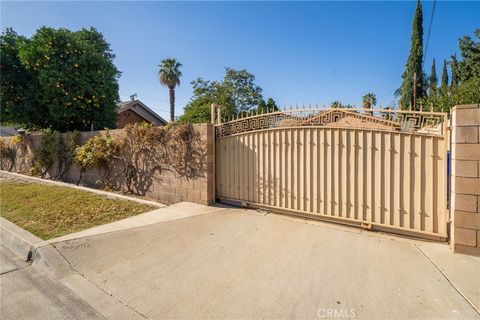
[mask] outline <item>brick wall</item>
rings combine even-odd
[[[456,106],[453,110],[451,122],[452,132],[452,169],[451,180],[452,184],[451,203],[451,215],[452,219],[451,236],[451,244],[455,252],[470,254],[480,256],[480,104]]]
[[[146,120],[135,112],[131,110],[127,110],[118,114],[117,127],[119,129],[123,128],[128,124],[132,124],[144,122],[150,123]]]
[[[200,204],[209,205],[213,203],[215,198],[214,189],[215,180],[214,175],[214,125],[206,124],[193,125],[199,133],[206,149],[206,166],[203,178],[198,178],[189,180],[177,176],[176,173],[165,171],[161,174],[157,174],[152,178],[151,184],[146,192],[143,196],[148,199],[155,200],[166,204],[170,204],[183,201],[195,202]],[[97,182],[100,178],[98,170],[94,169],[86,172],[81,182],[82,185],[94,188],[99,187]],[[72,165],[68,173],[62,181],[76,183],[80,174],[80,169]],[[91,137],[101,132],[99,130],[94,132],[82,132],[80,138],[80,143],[82,144]],[[41,135],[32,135],[30,136],[34,149],[40,144]],[[118,129],[109,131],[112,136],[120,134],[123,130]],[[56,162],[49,172],[53,175],[56,170]],[[12,139],[8,137],[6,140]],[[26,172],[16,171],[22,173]]]

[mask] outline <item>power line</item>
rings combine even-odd
[[[436,0],[434,0],[433,3],[431,16],[429,24],[429,29],[428,29],[426,45],[424,54],[422,62],[422,65],[425,61],[425,59],[427,55],[429,43],[430,36],[433,22],[435,12]]]

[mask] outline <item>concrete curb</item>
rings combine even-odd
[[[76,189],[93,193],[104,196],[126,200],[132,201],[143,204],[154,206],[161,208],[168,206],[158,202],[147,200],[141,199],[136,197],[123,195],[117,193],[100,190],[82,186],[78,186],[73,184],[45,179],[40,178],[7,171],[0,170],[0,178],[2,174],[3,175],[12,176],[10,177],[41,183],[48,184],[65,187]]]
[[[73,292],[97,312],[102,315],[105,319],[145,319],[144,315],[140,314],[135,310],[108,292],[99,287],[76,270],[56,248],[54,244],[44,243],[35,247],[33,258],[33,266],[42,270],[58,281],[61,284]]]
[[[17,226],[11,222],[3,218],[0,218],[1,243],[6,246],[27,261],[31,261],[35,253],[36,248],[42,245],[48,244],[47,242],[37,237],[25,230]]]
[[[1,244],[4,245],[26,260],[31,261],[33,266],[45,272],[59,282],[59,283],[73,292],[89,305],[105,319],[145,319],[145,316],[140,314],[135,310],[109,293],[105,291],[77,272],[74,268],[53,245],[35,236],[5,219],[0,217],[1,237]]]

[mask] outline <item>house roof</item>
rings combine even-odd
[[[118,108],[117,112],[120,113],[129,110],[133,111],[146,120],[157,125],[161,124],[166,125],[167,121],[160,116],[142,102],[139,100],[133,100],[125,102],[120,102],[117,106]]]
[[[8,136],[12,136],[17,135],[19,134],[15,127],[11,126],[0,126],[0,136],[4,137]]]

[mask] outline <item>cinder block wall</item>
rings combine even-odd
[[[214,170],[215,157],[214,152],[214,127],[210,124],[198,124],[193,126],[199,133],[206,149],[206,169],[202,178],[190,179],[179,177],[175,172],[165,171],[161,174],[156,174],[152,179],[151,183],[143,196],[149,199],[158,201],[162,203],[169,204],[185,201],[193,202],[206,205],[210,205],[215,201],[214,185],[215,183]],[[86,171],[80,185],[82,185],[94,188],[98,188],[97,181],[101,178],[97,169],[91,169]],[[72,165],[69,170],[63,181],[72,183],[76,183],[80,174],[80,169]],[[80,136],[80,143],[82,144],[91,137],[102,132],[100,131],[95,131],[93,132],[82,132]],[[33,147],[37,147],[40,143],[41,135],[32,135],[31,139]],[[119,134],[123,131],[120,129],[116,130],[111,130],[110,134],[114,136]],[[55,163],[49,173],[52,175],[56,170],[57,163]],[[7,141],[12,138],[6,138]]]
[[[480,256],[480,104],[474,104],[470,105],[461,105],[453,108],[451,120],[452,135],[451,162],[451,215],[452,219],[451,232],[451,244],[454,251],[456,252]]]

